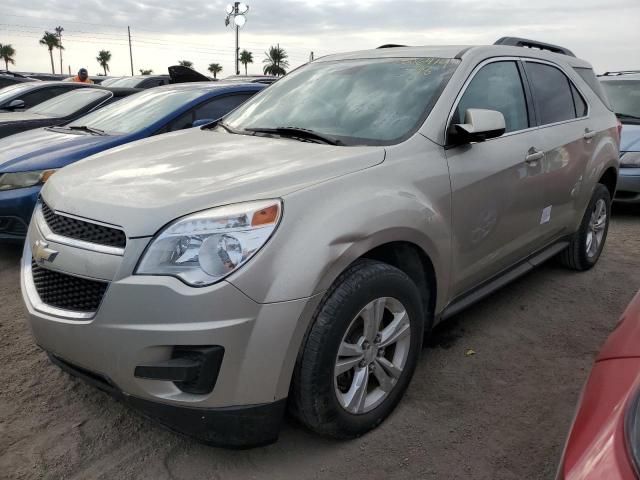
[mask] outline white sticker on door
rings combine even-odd
[[[542,210],[541,221],[540,219],[540,224],[542,224],[546,223],[550,221],[551,213],[552,206],[548,206]]]

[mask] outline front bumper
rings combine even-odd
[[[22,188],[4,191],[0,191],[0,241],[5,242],[22,242],[26,235],[27,230],[41,187],[42,186],[33,186],[35,187]]]
[[[148,418],[157,422],[175,432],[191,436],[206,444],[228,448],[251,448],[270,444],[277,440],[286,405],[285,399],[266,404],[237,407],[215,408],[190,408],[150,401],[124,393],[106,377],[83,369],[49,353],[50,361],[65,371],[104,391]]]
[[[267,413],[277,416],[272,421],[279,424],[297,354],[309,320],[321,296],[268,304],[256,303],[231,284],[223,281],[209,287],[193,288],[172,277],[130,275],[149,238],[129,239],[123,257],[80,249],[45,238],[34,220],[30,226],[23,258],[21,284],[30,327],[38,345],[55,358],[61,359],[76,372],[88,372],[95,377],[104,379],[116,396],[146,412],[174,430],[192,435],[206,442],[237,447],[261,444],[275,440],[272,425],[264,418]],[[34,289],[31,274],[31,245],[38,240],[46,240],[49,248],[59,252],[52,263],[46,262],[46,268],[70,275],[108,281],[109,285],[97,311],[92,315],[74,318],[43,305]],[[212,392],[204,394],[189,393],[179,388],[173,381],[139,378],[134,375],[137,366],[170,360],[176,346],[201,346],[216,345],[224,347],[224,356]],[[253,428],[251,420],[243,419],[245,414],[259,419]],[[220,430],[212,425],[220,418],[225,427]],[[241,430],[224,434],[234,424]],[[246,438],[251,430],[254,439]]]
[[[621,203],[626,203],[635,204],[640,203],[640,168],[621,168],[619,172],[615,201]]]

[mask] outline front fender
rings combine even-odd
[[[279,302],[308,297],[325,291],[348,266],[371,249],[387,243],[400,241],[415,244],[425,252],[432,262],[438,284],[436,308],[443,305],[449,284],[451,238],[450,223],[450,186],[445,155],[429,141],[420,136],[388,151],[386,160],[381,164],[289,194],[284,199],[284,212],[280,227],[264,249],[243,269],[230,277],[229,281],[254,300],[261,303]]]

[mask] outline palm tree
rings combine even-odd
[[[245,69],[245,75],[247,75],[247,64],[249,63],[253,63],[253,57],[252,52],[250,52],[245,49],[240,54],[239,61],[244,65]]]
[[[5,70],[9,69],[8,64],[14,64],[15,66],[15,61],[14,57],[16,53],[15,49],[10,44],[4,45],[0,44],[0,57],[5,63]]]
[[[178,64],[185,67],[192,68],[194,63],[188,60],[181,60],[177,63],[180,63]]]
[[[289,65],[287,58],[289,58],[285,50],[277,46],[271,46],[265,54],[266,58],[262,62],[266,64],[263,68],[263,73],[272,75],[281,76],[286,74],[286,69]]]
[[[50,56],[52,69],[52,73],[55,74],[54,64],[53,57],[53,49],[55,48],[63,50],[64,48],[60,43],[60,39],[56,33],[45,31],[44,36],[40,39],[39,44],[47,46]]]
[[[139,70],[141,75],[151,75],[153,72],[153,70],[151,69],[141,69]]]
[[[96,60],[99,64],[104,70],[104,74],[106,77],[108,70],[109,72],[109,67],[108,63],[110,62],[112,56],[110,51],[105,50],[101,50],[96,58]]]
[[[220,64],[216,63],[211,63],[208,68],[208,70],[213,76],[215,80],[217,78],[217,74],[221,72],[223,68]]]

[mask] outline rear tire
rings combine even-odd
[[[326,294],[318,308],[296,364],[291,389],[292,413],[302,424],[319,434],[336,438],[355,438],[376,427],[393,411],[404,393],[413,374],[421,349],[424,332],[424,317],[420,294],[414,282],[403,271],[384,263],[366,259],[357,261],[340,276]]]
[[[579,229],[572,237],[569,246],[564,251],[560,253],[558,258],[563,265],[577,271],[585,271],[593,267],[597,262],[602,252],[608,232],[611,206],[610,192],[603,184],[596,184],[592,197],[586,210]]]

